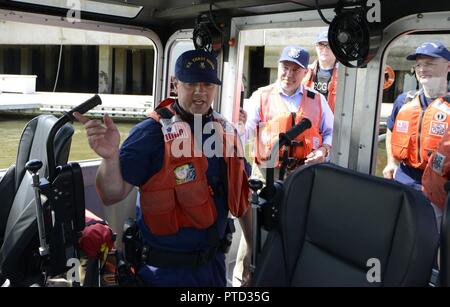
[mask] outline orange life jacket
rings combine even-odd
[[[450,122],[450,104],[441,97],[436,99],[423,111],[420,102],[420,96],[416,93],[415,97],[411,101],[406,101],[399,111],[396,117],[392,133],[391,145],[393,157],[414,168],[425,169],[430,155],[437,147],[439,142],[441,141]]]
[[[337,80],[337,70],[338,64],[336,61],[332,74],[330,81],[328,83],[328,95],[327,100],[331,110],[334,114],[335,100],[336,100]],[[314,89],[314,81],[317,73],[318,67],[318,62],[317,60],[312,63],[312,64],[308,66],[308,72],[304,78],[303,80],[303,84],[307,87],[313,89]]]
[[[172,107],[174,99],[166,99],[158,107],[150,116],[161,124],[165,142],[163,164],[161,170],[140,187],[140,200],[144,221],[154,235],[168,235],[177,233],[180,227],[194,227],[200,229],[208,228],[216,221],[217,215],[216,209],[212,195],[212,190],[207,181],[206,172],[208,165],[207,159],[202,152],[196,149],[196,145],[189,124],[181,120]],[[242,156],[243,152],[237,134],[231,126],[222,116],[214,112],[213,121],[224,128],[221,133],[218,128],[215,133],[220,133],[223,141],[223,150],[227,173],[227,202],[229,210],[234,216],[239,217],[245,213],[249,206],[248,200],[249,189]],[[171,113],[173,117],[167,118],[157,111],[164,108]],[[173,148],[177,148],[181,151],[176,153]]]
[[[422,177],[422,189],[426,196],[437,206],[442,209],[444,209],[445,202],[447,195],[446,191],[444,189],[444,185],[450,178],[450,129],[447,130],[436,151],[432,154]]]
[[[281,98],[278,89],[274,84],[260,89],[260,117],[261,121],[257,129],[255,148],[255,162],[258,164],[268,160],[274,143],[278,141],[279,133],[288,131],[293,125],[298,124],[303,118],[307,118],[312,122],[312,127],[308,129],[295,138],[293,145],[289,150],[289,156],[296,159],[304,159],[310,153],[322,145],[322,137],[319,131],[322,119],[322,108],[320,96],[317,92],[304,88],[303,90],[302,101],[297,112],[291,113]],[[280,167],[280,160],[283,156],[286,149],[282,148],[279,152],[279,157],[271,157],[274,164],[269,166]]]

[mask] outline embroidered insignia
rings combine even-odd
[[[173,123],[172,125],[164,126],[163,125],[162,130],[164,137],[165,142],[168,142],[175,139],[176,138],[188,138],[188,133],[187,135],[186,129],[183,124],[177,123]]]
[[[446,120],[447,115],[443,112],[437,112],[434,117],[434,119],[438,121],[442,121]]]
[[[439,122],[431,121],[429,134],[431,135],[440,136],[440,137],[444,136],[445,132],[447,129],[448,123],[446,122]]]
[[[295,59],[299,57],[300,53],[300,49],[296,48],[290,48],[289,53],[288,51],[288,56],[292,58],[296,58]]]
[[[176,184],[180,184],[188,182],[195,180],[196,176],[195,169],[192,163],[188,163],[177,167],[174,169],[174,173],[176,181]]]
[[[201,69],[205,69],[206,67],[205,63],[204,62],[200,62],[199,65],[199,66]]]
[[[409,125],[409,121],[399,120],[397,120],[396,123],[396,131],[399,132],[404,133],[408,133]]]

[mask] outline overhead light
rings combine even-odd
[[[101,2],[99,1],[85,0],[20,0],[11,0],[16,2],[60,8],[67,9],[79,9],[80,11],[94,13],[102,14],[121,17],[132,18],[136,17],[144,6],[140,6],[123,3]]]

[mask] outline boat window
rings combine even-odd
[[[0,160],[0,169],[6,168],[15,162],[19,138],[26,123],[33,117],[39,114],[54,114],[58,116],[97,93],[101,96],[103,103],[90,112],[88,116],[101,117],[106,111],[118,123],[121,134],[121,141],[125,139],[131,127],[146,117],[147,111],[153,109],[153,96],[155,92],[155,46],[151,40],[144,36],[96,31],[21,23],[9,21],[0,21],[0,146],[3,150]],[[75,130],[69,160],[82,160],[98,158],[88,146],[84,130],[78,123],[74,123]]]
[[[448,49],[450,46],[450,34],[429,34],[413,33],[413,34],[402,36],[390,45],[386,58],[387,69],[393,71],[389,74],[385,68],[385,86],[382,97],[382,107],[380,117],[378,151],[377,149],[376,169],[375,174],[383,178],[383,170],[387,163],[386,144],[385,139],[388,120],[391,114],[395,100],[403,93],[407,92],[414,93],[421,89],[421,84],[417,81],[413,67],[416,61],[410,61],[406,59],[407,55],[414,53],[415,49],[423,43],[426,42],[441,41]],[[446,79],[450,81],[450,74]]]
[[[33,0],[12,0],[12,1],[31,4],[35,5],[39,5],[59,8],[82,11],[91,13],[95,13],[108,15],[121,17],[132,18],[136,17],[140,12],[144,6],[140,6],[126,3],[126,1],[121,3],[110,3],[97,1],[87,0],[41,0],[37,1]]]
[[[249,113],[249,104],[251,95],[259,88],[275,82],[277,78],[278,64],[278,60],[284,47],[291,45],[297,45],[307,50],[310,55],[309,64],[313,63],[317,58],[315,43],[317,34],[327,29],[327,27],[307,27],[305,28],[289,28],[283,29],[283,34],[280,36],[280,29],[244,30],[240,32],[240,44],[244,44],[244,49],[242,64],[242,73],[241,80],[237,80],[237,86],[241,86],[241,106]],[[253,143],[252,140],[247,140],[246,153],[248,159],[253,160],[251,156]]]
[[[181,54],[185,52],[190,50],[194,50],[194,45],[191,39],[176,39],[172,45],[169,51],[168,68],[168,84],[166,85],[169,90],[167,91],[169,94],[168,96],[173,98],[177,95],[174,91],[173,82],[175,74],[175,65],[176,61]]]

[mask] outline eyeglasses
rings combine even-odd
[[[329,44],[324,42],[318,42],[320,43],[316,43],[315,46],[319,48],[328,48],[326,49],[330,48]]]
[[[412,66],[413,69],[417,71],[418,70],[421,68],[427,69],[425,68],[431,68],[436,67],[442,63],[430,62],[424,62],[422,63],[418,63]]]
[[[206,89],[208,90],[214,88],[216,84],[207,82],[188,83],[182,82],[179,81],[179,85],[180,83],[185,89],[190,90],[192,91],[196,89],[197,87]]]

